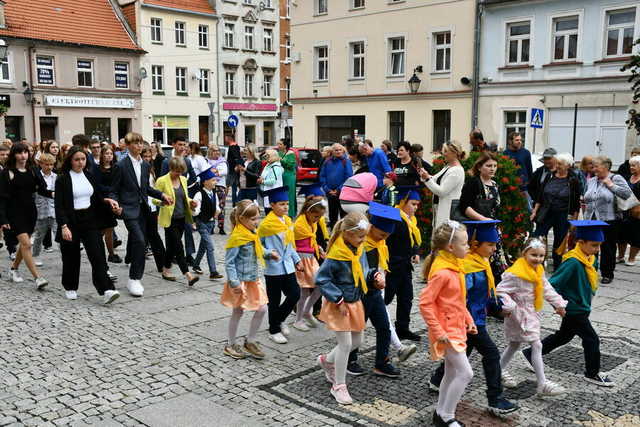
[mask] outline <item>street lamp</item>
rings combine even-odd
[[[8,45],[4,39],[0,39],[0,58],[6,58],[8,51],[9,46]]]
[[[423,71],[422,66],[417,66],[414,70],[414,72],[412,76],[409,80],[408,82],[411,93],[414,94],[418,92],[421,82],[419,78],[416,73],[420,73]]]
[[[29,85],[27,87],[23,93],[24,96],[27,104],[33,104],[35,100],[34,99],[34,92]]]

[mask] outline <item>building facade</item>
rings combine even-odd
[[[30,141],[55,139],[61,142],[69,142],[74,134],[82,133],[102,141],[116,141],[130,131],[140,129],[140,90],[134,74],[139,68],[142,51],[132,38],[118,14],[117,6],[108,0],[88,0],[68,9],[51,0],[6,0],[0,4],[4,24],[0,29],[0,36],[8,47],[8,55],[0,62],[0,102],[6,109],[0,131],[7,137],[15,141],[25,138]],[[90,23],[86,17],[93,17]]]
[[[291,18],[292,0],[280,0],[280,4],[279,8],[280,14],[280,45],[279,49],[280,55],[280,99],[281,103],[280,108],[280,125],[283,137],[293,140],[293,110],[291,102],[291,50],[292,46],[291,33]]]
[[[342,1],[310,0],[294,4],[292,11],[291,37],[293,42],[292,55],[292,93],[297,132],[294,145],[320,147],[357,134],[372,139],[377,144],[386,138],[396,143],[402,140],[423,144],[426,153],[439,149],[446,140],[455,139],[466,142],[471,120],[471,89],[469,85],[473,70],[473,53],[475,2],[467,0],[440,2],[425,2],[421,0],[346,0]]]
[[[552,147],[561,152],[573,153],[578,159],[586,155],[603,154],[612,158],[615,165],[623,162],[628,151],[638,141],[634,131],[628,131],[625,122],[633,100],[627,74],[619,71],[635,50],[633,43],[639,36],[640,1],[617,0],[510,1],[488,0],[483,12],[480,69],[479,125],[484,132],[485,139],[504,146],[509,131],[518,131],[524,134],[527,148],[540,153],[546,147]],[[535,131],[530,127],[533,108],[543,110],[543,128]],[[575,146],[574,150],[574,118],[577,111]]]

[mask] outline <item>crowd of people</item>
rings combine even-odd
[[[416,353],[421,336],[410,329],[410,315],[414,302],[413,271],[425,246],[430,250],[420,273],[428,284],[420,293],[418,305],[427,327],[431,358],[444,361],[430,379],[429,387],[440,394],[433,418],[435,426],[464,425],[455,419],[455,408],[473,374],[467,355],[475,348],[480,352],[487,386],[488,409],[501,416],[519,408],[503,397],[503,387],[517,387],[519,383],[506,369],[519,348],[535,373],[540,397],[565,393],[564,387],[545,378],[542,356],[580,335],[585,352],[585,380],[600,386],[611,387],[614,382],[600,371],[599,339],[590,322],[591,300],[601,283],[611,283],[617,263],[635,264],[640,245],[640,148],[613,174],[608,157],[586,157],[576,166],[571,155],[548,148],[542,153],[542,166],[534,171],[531,156],[518,133],[510,133],[505,154],[519,166],[522,196],[528,201],[533,228],[516,262],[508,266],[500,255],[500,185],[495,179],[499,164],[495,147],[485,143],[480,130],[470,133],[470,145],[479,154],[470,170],[464,170],[465,149],[455,141],[446,142],[439,151],[445,166],[436,172],[423,158],[420,144],[382,142],[378,149],[370,140],[347,139],[324,149],[317,183],[296,183],[297,156],[286,139],[260,153],[251,143],[243,147],[229,139],[226,159],[217,145],[209,145],[204,156],[199,145],[178,137],[166,157],[158,143],[147,144],[139,134],[129,133],[117,146],[76,135],[71,144],[10,142],[0,145],[0,226],[12,261],[9,279],[15,283],[25,282],[19,270],[23,260],[39,291],[50,283],[40,273],[42,250],[53,251],[52,232],[62,257],[61,283],[69,300],[77,299],[82,251],[90,261],[93,284],[105,305],[114,302],[120,295],[108,264],[124,262],[115,251],[126,239],[127,292],[142,298],[146,257],[152,258],[163,280],[178,281],[171,268],[176,263],[187,286],[194,287],[204,273],[200,265],[206,255],[210,281],[226,278],[220,302],[232,310],[224,354],[234,359],[266,357],[255,337],[266,314],[270,341],[284,345],[292,339],[289,326],[303,333],[321,325],[335,332],[337,346],[316,358],[338,403],[351,404],[345,376],[366,373],[357,358],[367,320],[371,320],[376,336],[374,375],[393,378],[401,375],[397,366]],[[415,216],[427,188],[433,198],[433,233],[425,243]],[[541,341],[539,313],[546,299],[563,319],[559,330]],[[503,317],[507,346],[501,355],[487,329],[487,316]],[[212,236],[216,232],[226,236],[224,274],[218,268]],[[245,311],[254,312],[243,345],[237,340],[239,322]],[[547,235],[551,229],[554,237],[551,253],[553,275],[546,279]],[[121,220],[128,236],[119,237],[115,230]],[[389,306],[396,300],[395,322]],[[194,231],[201,236],[195,248]],[[224,207],[229,196],[233,209]],[[304,199],[298,213],[298,195]],[[295,309],[295,321],[286,321]],[[598,256],[602,279],[597,276]]]

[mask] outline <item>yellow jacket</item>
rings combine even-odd
[[[155,186],[156,189],[169,196],[174,200],[174,204],[170,205],[160,205],[158,224],[163,228],[167,228],[171,225],[171,220],[175,205],[175,192],[171,181],[171,177],[169,173],[157,179]],[[187,183],[187,179],[181,175],[180,177],[181,186],[186,198],[185,205],[185,221],[190,224],[193,224],[193,219],[190,204],[191,200],[188,196]]]

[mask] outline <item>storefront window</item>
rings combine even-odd
[[[189,116],[153,116],[152,121],[153,119],[154,137],[154,141],[161,142],[164,144],[171,144],[177,137],[181,136],[188,140],[189,140]]]
[[[365,122],[365,116],[318,116],[318,142],[320,147],[342,141],[345,138],[352,138],[357,133],[361,138],[366,135]]]
[[[245,137],[245,144],[255,143],[255,126],[253,125],[245,125],[244,131]]]
[[[107,141],[111,142],[111,122],[110,118],[84,118],[84,134],[92,139],[96,139],[100,141]]]
[[[5,124],[6,138],[10,139],[14,142],[20,141],[24,134],[23,129],[23,116],[5,116]]]

